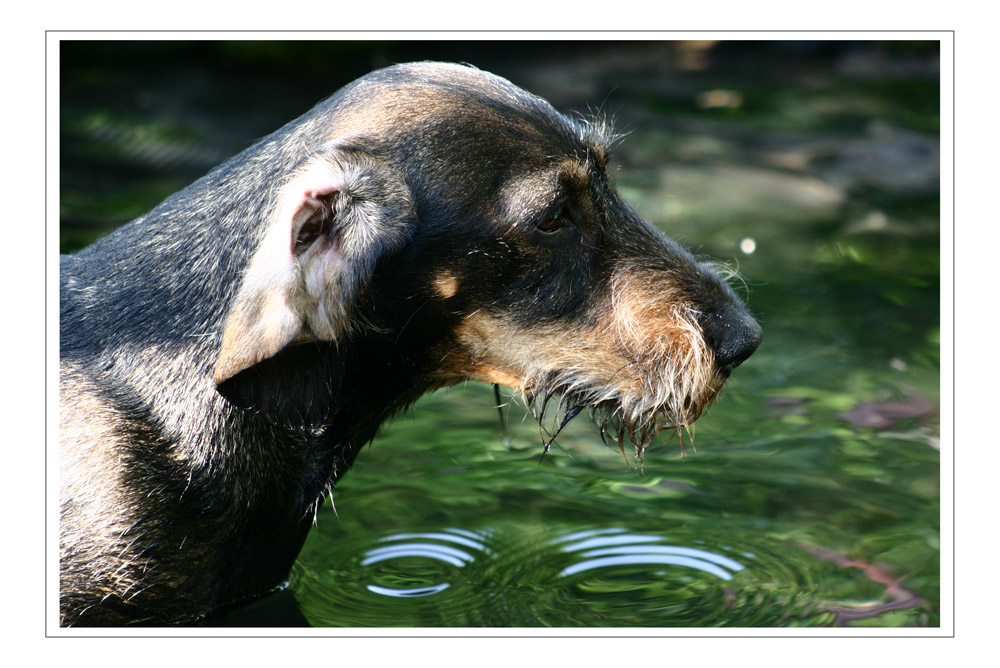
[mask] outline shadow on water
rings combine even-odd
[[[385,43],[74,43],[63,44],[61,243],[68,251],[140,213],[348,81],[382,64],[425,58],[466,61],[501,74],[567,110],[603,107],[627,133],[611,165],[621,191],[640,213],[701,255],[724,261],[741,272],[735,284],[765,327],[760,351],[735,372],[719,401],[695,427],[695,452],[664,436],[646,452],[642,474],[581,418],[569,425],[542,460],[539,426],[511,406],[509,448],[499,427],[491,388],[474,384],[432,394],[387,426],[334,491],[337,508],[323,507],[282,598],[316,626],[688,627],[703,626],[935,626],[939,624],[939,178],[937,45],[933,43],[651,43],[549,44]],[[248,622],[237,616],[220,623],[268,625],[267,613]],[[281,613],[271,615],[272,625],[302,623]],[[351,65],[331,73],[330,61]]]

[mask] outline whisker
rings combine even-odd
[[[571,421],[581,412],[584,407],[582,406],[576,406],[565,414],[559,426],[556,431],[544,445],[541,457],[548,453],[551,445],[564,428]]]

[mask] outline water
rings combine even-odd
[[[491,386],[471,384],[434,393],[386,426],[333,491],[336,510],[327,502],[291,575],[290,590],[307,621],[316,626],[377,627],[653,627],[936,626],[940,625],[939,220],[936,78],[927,50],[875,58],[872,50],[846,48],[832,60],[801,54],[720,48],[708,70],[624,75],[611,66],[595,75],[615,84],[620,126],[630,129],[613,165],[621,191],[642,214],[697,252],[740,267],[739,289],[765,328],[762,348],[732,375],[720,399],[695,426],[693,448],[663,434],[645,453],[643,465],[607,446],[583,416],[569,425],[544,458],[539,427],[510,396],[508,435],[500,427]],[[540,92],[565,109],[573,92],[560,91],[555,78]],[[63,200],[70,217],[81,214],[71,191]],[[903,74],[879,63],[905,62],[913,66]]]

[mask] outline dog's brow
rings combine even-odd
[[[582,163],[577,160],[570,159],[562,162],[559,168],[560,184],[570,190],[584,190],[588,188],[592,178],[591,171],[587,163]]]

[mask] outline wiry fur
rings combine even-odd
[[[428,391],[472,379],[503,384],[523,392],[536,407],[559,395],[569,416],[592,408],[602,431],[623,447],[626,435],[641,452],[660,429],[686,429],[715,398],[726,376],[758,346],[761,330],[729,287],[714,272],[644,221],[620,199],[605,169],[613,134],[608,124],[568,119],[542,100],[493,75],[457,65],[422,63],[386,68],[359,80],[136,220],[81,252],[61,259],[60,609],[64,625],[194,624],[213,610],[260,596],[284,581],[320,503],[384,421]]]
[[[517,359],[515,389],[527,397],[529,406],[542,407],[535,413],[540,420],[550,397],[561,397],[560,404],[568,411],[578,407],[590,407],[601,430],[623,448],[626,435],[635,447],[638,459],[657,434],[667,428],[688,428],[715,399],[724,382],[724,377],[697,321],[697,311],[681,294],[671,295],[670,284],[658,273],[633,268],[620,270],[612,276],[609,298],[594,305],[590,326],[571,329],[536,327],[521,331],[507,323],[478,316],[461,328],[465,350],[474,350],[473,357],[506,367]],[[503,381],[502,377],[492,378],[487,372],[482,379]]]

